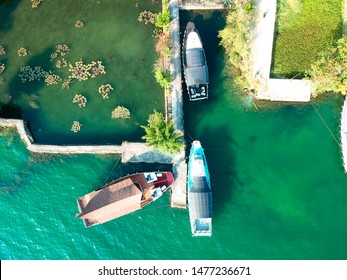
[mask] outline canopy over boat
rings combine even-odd
[[[82,219],[87,227],[106,222],[136,211],[160,197],[164,191],[166,191],[174,181],[174,178],[171,172],[152,172],[150,173],[143,173],[133,174],[116,180],[97,190],[77,199],[78,206],[80,213],[78,217]]]

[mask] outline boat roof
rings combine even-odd
[[[211,190],[207,187],[206,188],[207,184],[206,182],[202,185],[198,186],[196,190],[188,192],[189,211],[190,219],[203,218],[208,218],[212,217],[212,194]],[[201,188],[202,190],[200,191],[197,189]]]
[[[199,36],[197,32],[193,31],[189,33],[188,33],[187,37],[186,48],[187,50],[190,49],[198,48],[202,48],[202,44]]]
[[[131,178],[125,180],[101,189],[95,192],[95,194],[90,200],[79,216],[80,218],[89,220],[89,222],[96,223],[102,223],[116,218],[135,211],[141,209],[141,200],[143,193],[141,189],[135,184]]]
[[[190,86],[198,84],[208,84],[209,82],[208,68],[207,65],[205,65],[200,67],[186,68],[185,75],[186,81],[188,86]]]
[[[206,64],[205,57],[203,49],[196,48],[192,49],[186,50],[186,63],[188,68],[195,67],[201,67],[205,65]]]

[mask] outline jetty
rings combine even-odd
[[[254,98],[261,100],[279,101],[292,102],[306,102],[310,101],[311,91],[311,81],[307,80],[293,79],[278,79],[270,78],[270,73],[273,49],[276,14],[276,0],[257,0],[254,2],[255,6],[254,19],[252,24],[250,24],[250,34],[251,60],[253,63],[253,76],[259,81],[260,87]]]

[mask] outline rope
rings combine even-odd
[[[337,140],[335,136],[333,135],[332,131],[331,131],[321,115],[316,108],[312,102],[311,100],[310,103],[316,112],[317,114],[320,118],[327,129],[337,144],[338,146],[342,146],[341,145]]]
[[[117,161],[113,167],[110,173],[112,174],[112,172],[113,172],[115,167],[116,167],[120,160],[120,156]],[[108,181],[109,177],[108,175],[103,184],[104,186],[107,181]]]
[[[187,134],[191,140],[191,141],[195,141],[194,140],[186,129],[184,129]]]
[[[143,209],[142,207],[142,209],[132,213],[136,214],[134,213],[138,214],[143,212],[150,211],[161,208],[170,206],[170,204],[167,204],[153,208],[149,209]]]

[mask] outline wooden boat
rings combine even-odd
[[[184,36],[183,45],[183,52],[182,56],[183,60],[183,68],[185,80],[187,87],[188,94],[191,101],[207,99],[208,98],[208,94],[209,76],[205,53],[203,48],[201,39],[197,30],[193,22],[188,22],[185,32]]]
[[[148,173],[138,173],[126,176],[116,180],[96,190],[77,199],[79,214],[76,216],[82,219],[86,227],[88,227],[104,223],[136,211],[162,196],[162,194],[168,189],[174,181],[173,173],[169,172],[150,172]]]
[[[341,119],[340,129],[341,141],[341,145],[343,164],[345,172],[347,172],[347,100],[345,97],[344,103],[342,108]]]
[[[193,141],[189,156],[188,169],[188,205],[192,236],[212,236],[212,195],[210,177],[204,151],[199,141]]]

